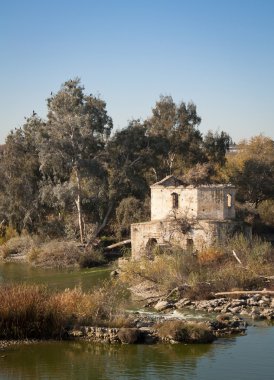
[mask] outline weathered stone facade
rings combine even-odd
[[[142,223],[136,223],[131,225],[132,258],[135,260],[145,255],[153,245],[166,246],[172,246],[176,245],[184,249],[199,250],[211,244],[216,241],[220,241],[225,233],[238,231],[247,234],[251,234],[251,228],[242,222],[233,220],[235,217],[235,196],[236,188],[230,185],[185,186],[182,181],[173,176],[170,176],[151,186],[151,221]]]

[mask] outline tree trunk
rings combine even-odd
[[[82,210],[81,200],[81,182],[79,172],[77,168],[75,170],[77,182],[77,197],[75,201],[76,203],[78,214],[78,222],[79,226],[80,238],[81,244],[84,244],[84,226]]]
[[[103,221],[101,225],[98,228],[95,234],[95,237],[97,237],[105,227],[108,221],[108,220],[113,208],[113,203],[112,201],[109,205],[109,206]]]

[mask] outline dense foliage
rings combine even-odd
[[[88,242],[99,235],[110,233],[120,238],[128,236],[130,223],[149,218],[149,186],[167,175],[173,174],[184,177],[186,181],[193,183],[231,181],[239,187],[239,201],[253,203],[256,207],[261,203],[273,199],[274,174],[273,169],[274,155],[273,140],[261,136],[242,143],[237,154],[229,155],[227,161],[227,152],[232,139],[224,132],[208,132],[204,137],[198,128],[201,121],[194,103],[175,103],[171,96],[163,96],[157,101],[150,117],[143,121],[133,120],[123,129],[112,132],[112,120],[107,112],[106,103],[98,97],[86,94],[78,78],[64,83],[56,94],[52,94],[47,102],[48,108],[48,116],[44,121],[34,112],[25,122],[22,127],[11,132],[1,150],[0,171],[1,175],[0,192],[0,210],[1,234],[5,235],[5,227],[13,228],[20,233],[24,230],[44,236],[59,238],[78,239],[82,242]],[[272,220],[263,209],[265,220]]]

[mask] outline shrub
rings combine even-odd
[[[0,297],[1,301],[0,306],[0,338],[5,339],[43,338],[54,337],[61,337],[63,334],[63,316],[57,304],[58,309],[52,307],[49,303],[49,295],[45,287],[21,285],[17,285],[13,286],[0,287]]]
[[[122,304],[124,296],[123,290],[120,285],[115,282],[107,282],[102,287],[90,292],[85,293],[79,288],[51,294],[47,288],[35,285],[13,285],[0,287],[0,339],[51,338],[66,338],[67,330],[75,325],[90,324],[109,326],[121,325],[122,321],[127,321],[127,325],[130,325],[130,321],[123,316],[121,312]]]
[[[11,255],[24,255],[28,253],[31,248],[35,245],[34,239],[32,238],[28,235],[22,235],[20,236],[12,237],[5,243],[0,247],[0,252],[3,258],[7,258]]]
[[[258,209],[259,214],[262,221],[264,223],[274,228],[274,200],[266,200],[259,204]]]
[[[201,265],[206,264],[220,262],[224,257],[224,252],[219,248],[221,247],[212,246],[210,247],[206,247],[199,252],[198,255],[198,260]]]
[[[53,240],[49,242],[45,243],[38,248],[30,252],[29,259],[34,265],[39,266],[53,268],[53,267],[58,268],[77,267],[79,259],[82,253],[81,249],[73,242],[69,242]]]
[[[212,332],[207,325],[203,323],[187,322],[180,321],[176,320],[167,321],[154,325],[157,331],[160,338],[164,340],[169,340],[171,339],[179,342],[194,343],[208,343],[212,342],[215,338]]]
[[[106,260],[101,250],[95,249],[93,249],[88,252],[83,252],[80,257],[79,260],[79,264],[81,268],[85,268],[85,267],[89,268],[90,267],[94,267],[102,265],[106,263]]]
[[[122,343],[126,344],[130,344],[137,343],[139,339],[140,335],[139,330],[135,328],[121,328],[118,333],[118,337]]]
[[[200,272],[200,266],[197,260],[197,258],[190,254],[181,250],[174,249],[173,251],[155,256],[154,260],[149,260],[145,258],[139,261],[125,263],[123,266],[123,270],[121,276],[122,281],[132,283],[136,283],[141,280],[149,280],[168,290],[183,283],[185,283],[190,273],[196,272]]]
[[[231,238],[227,240],[223,248],[223,249],[228,257],[232,258],[233,249],[239,257],[245,266],[246,265],[251,264],[255,262],[259,264],[262,264],[270,259],[272,251],[271,243],[263,241],[262,239],[256,236],[251,239],[246,238],[243,234],[236,234]]]
[[[12,227],[8,225],[9,226],[4,225],[1,225],[0,228],[0,245],[4,244],[6,242],[10,239],[18,236],[18,234],[16,230]]]

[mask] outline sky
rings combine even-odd
[[[108,113],[113,118],[114,128],[119,129],[126,127],[130,119],[144,119],[151,115],[151,111],[160,95],[171,95],[176,103],[193,101],[202,120],[200,127],[201,132],[225,130],[236,143],[241,139],[260,134],[274,138],[274,0],[72,0],[0,0],[0,143],[4,143],[5,138],[10,131],[23,125],[26,117],[30,116],[33,110],[44,119],[47,114],[47,99],[51,92],[56,93],[66,80],[79,77],[86,93],[99,96],[106,101]]]

